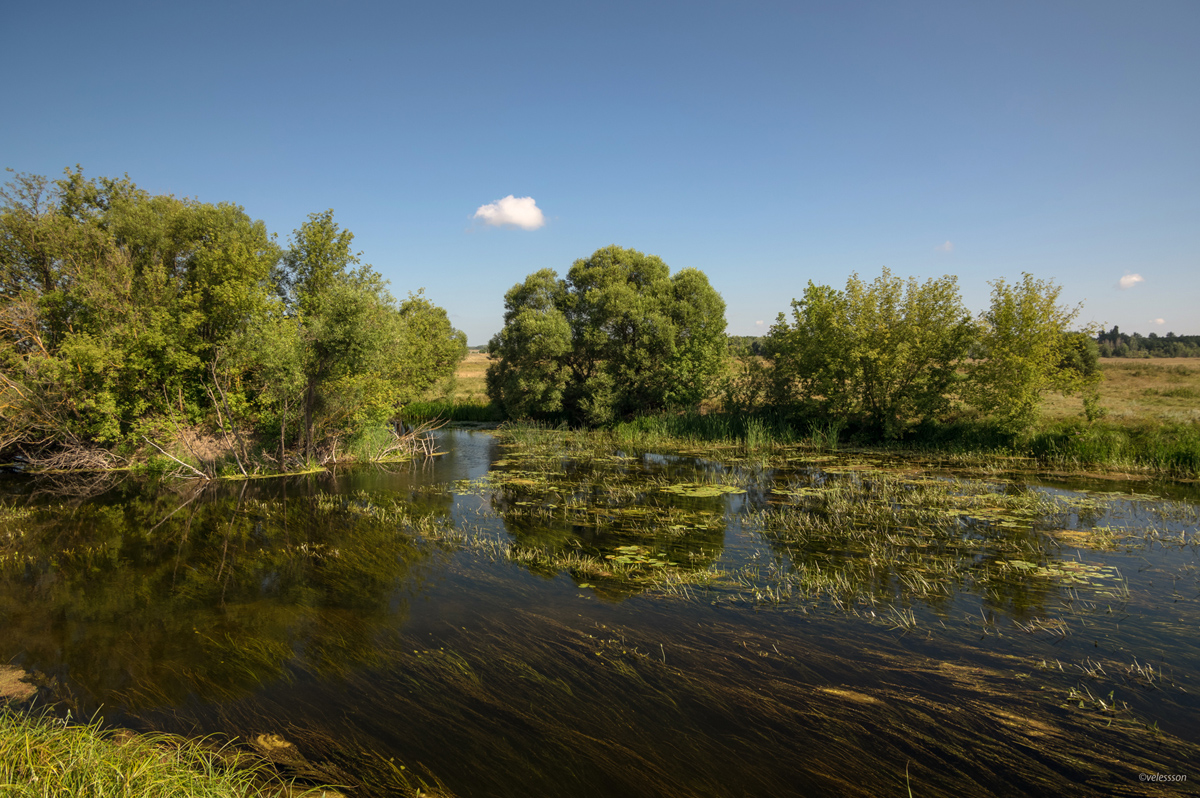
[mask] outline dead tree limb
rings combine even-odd
[[[211,479],[208,475],[185,463],[167,452],[144,435],[141,435],[144,440],[170,459],[178,463],[194,473],[200,478],[206,480]]]

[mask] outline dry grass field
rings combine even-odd
[[[1168,358],[1140,359],[1108,358],[1099,361],[1104,378],[1099,389],[1106,420],[1116,423],[1165,422],[1200,422],[1200,358]],[[1061,419],[1079,416],[1083,412],[1080,396],[1047,395],[1044,407],[1045,416],[1050,419]]]
[[[487,404],[485,373],[490,361],[488,354],[470,350],[458,368],[453,392],[449,398],[456,402],[462,403]]]

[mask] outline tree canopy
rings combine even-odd
[[[853,274],[842,291],[810,282],[802,298],[793,301],[791,323],[781,313],[763,346],[763,352],[773,362],[771,395],[778,404],[802,407],[811,415],[865,422],[887,437],[899,436],[907,422],[936,416],[948,406],[958,378],[957,369],[972,340],[972,319],[960,300],[956,278],[949,276],[920,283],[911,277],[905,282],[886,270],[869,284]]]
[[[504,326],[488,346],[494,361],[487,373],[488,394],[509,417],[560,418],[576,424],[598,425],[639,413],[672,408],[693,408],[713,390],[726,361],[724,302],[701,271],[686,268],[673,275],[661,258],[610,245],[573,264],[564,280],[549,268],[533,273],[506,293]]]
[[[1052,389],[1066,393],[1085,391],[1100,380],[1097,364],[1098,347],[1086,345],[1090,335],[1071,335],[1071,326],[1080,310],[1059,304],[1061,287],[1050,281],[1038,280],[1026,272],[1021,281],[1011,285],[1001,278],[992,282],[991,304],[979,319],[977,352],[969,367],[971,389],[966,401],[983,412],[996,415],[1012,431],[1027,428],[1037,417],[1041,396]]]
[[[991,305],[975,320],[963,305],[954,276],[919,282],[912,278],[905,281],[885,270],[869,284],[852,274],[843,291],[810,282],[801,298],[793,301],[791,320],[781,314],[760,347],[766,366],[752,362],[747,370],[752,384],[741,388],[746,395],[764,398],[766,405],[816,421],[850,422],[886,437],[899,437],[912,423],[943,418],[964,404],[995,418],[1012,433],[1025,430],[1034,422],[1045,391],[1083,392],[1085,413],[1092,419],[1098,410],[1094,388],[1100,378],[1097,347],[1088,334],[1070,331],[1078,310],[1058,305],[1059,286],[1025,275],[1020,284],[994,281]]]
[[[286,250],[238,205],[150,195],[126,178],[87,179],[77,168],[55,182],[35,175],[15,175],[0,195],[0,447],[131,446],[142,438],[173,437],[183,427],[211,424],[223,431],[276,439],[281,455],[294,444],[311,456],[334,440],[350,439],[383,422],[437,380],[452,373],[465,351],[465,337],[450,326],[446,313],[418,293],[399,303],[388,293],[384,280],[351,249],[352,234],[335,224],[332,210],[314,214],[295,232]]]

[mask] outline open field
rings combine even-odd
[[[488,354],[475,351],[469,351],[466,357],[459,366],[455,376],[455,383],[453,393],[450,398],[455,402],[484,404],[488,402],[486,391],[486,371],[491,359]]]
[[[1138,359],[1111,358],[1101,360],[1100,365],[1104,378],[1100,386],[1101,406],[1105,411],[1107,420],[1117,423],[1174,422],[1200,422],[1200,362],[1193,358],[1172,358]],[[1047,418],[1056,420],[1079,416],[1083,410],[1079,396],[1049,395],[1043,408]]]

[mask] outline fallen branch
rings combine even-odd
[[[196,474],[200,478],[206,480],[211,479],[208,475],[185,463],[167,452],[144,435],[140,436],[164,455]]]

